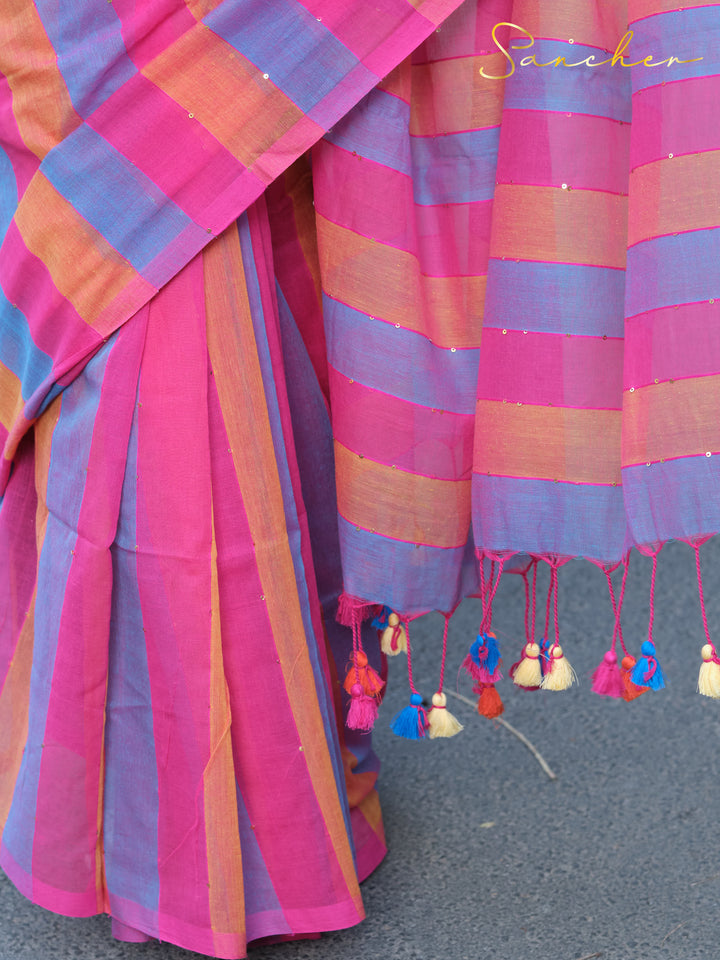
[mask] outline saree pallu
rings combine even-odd
[[[139,9],[128,0],[67,10],[39,0],[8,5],[0,23],[2,205],[0,209],[0,420],[3,430],[0,818],[0,863],[22,892],[48,908],[77,916],[109,911],[120,926],[220,957],[241,957],[249,939],[303,935],[350,925],[363,917],[358,882],[385,853],[369,738],[341,729],[347,702],[338,681],[351,651],[349,631],[334,622],[339,591],[413,615],[477,593],[481,560],[521,552],[553,561],[576,555],[612,565],[634,545],[653,550],[669,537],[698,538],[718,529],[716,376],[720,367],[717,155],[720,6],[702,3],[672,11],[663,1],[389,0],[370,5],[332,0],[166,0]],[[632,61],[677,56],[671,67],[519,67],[504,80],[509,58],[492,39],[504,48],[532,36],[537,63],[605,54],[632,28]]]

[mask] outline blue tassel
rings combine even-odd
[[[542,637],[540,641],[540,656],[539,661],[541,673],[543,676],[548,672],[550,655],[549,652],[551,646],[551,642],[549,638]]]
[[[388,618],[392,612],[391,608],[387,606],[383,606],[380,612],[375,616],[371,622],[372,627],[378,630],[384,630],[388,625]]]
[[[425,738],[428,725],[427,715],[422,703],[422,696],[417,693],[411,693],[410,704],[401,710],[394,718],[391,723],[391,728],[396,735],[413,740]]]
[[[642,655],[632,669],[631,680],[637,687],[648,687],[654,690],[664,689],[665,685],[664,676],[656,656],[656,651],[653,643],[649,640],[642,643],[641,650]]]
[[[485,669],[488,674],[494,674],[500,661],[500,653],[496,638],[493,633],[479,635],[470,648],[470,655],[473,661],[480,667]],[[482,657],[480,652],[483,648],[487,651],[486,656]]]

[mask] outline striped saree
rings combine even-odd
[[[0,525],[0,863],[24,895],[70,916],[111,912],[119,935],[158,937],[211,956],[241,958],[250,939],[300,936],[351,925],[363,918],[358,882],[381,860],[384,848],[370,739],[344,729],[339,678],[349,654],[350,633],[333,619],[339,593],[389,605],[406,616],[454,605],[477,590],[481,559],[523,552],[552,561],[580,555],[610,565],[635,546],[656,551],[667,538],[698,538],[720,528],[717,472],[720,257],[715,249],[720,212],[720,5],[695,2],[679,11],[662,0],[376,0],[202,0],[58,4],[9,0],[0,18],[0,236],[0,419],[3,443]],[[509,43],[532,44],[537,63],[612,54],[627,29],[634,31],[625,61],[602,67],[517,67],[509,77]],[[688,61],[655,68],[640,62],[651,55]]]

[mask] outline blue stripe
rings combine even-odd
[[[412,175],[412,163],[409,134],[410,106],[400,99],[381,90],[374,90],[347,115],[327,132],[325,139],[337,146],[407,175]]]
[[[106,2],[89,4],[51,0],[36,0],[35,5],[57,56],[57,61],[75,109],[82,117],[87,117],[113,93],[138,71],[128,56],[122,37],[121,21],[111,3]]]
[[[484,321],[486,327],[515,329],[554,334],[570,332],[580,335],[618,337],[624,337],[625,272],[601,267],[491,259],[488,268]]]
[[[138,583],[136,544],[138,411],[136,404],[129,442],[116,540],[112,546],[113,584],[110,630],[106,724],[106,769],[103,815],[105,864],[108,886],[112,893],[155,912],[159,902],[158,845],[157,822],[159,803],[151,691]]]
[[[708,7],[697,7],[655,15],[639,21],[632,26],[634,34],[627,53],[626,62],[633,63],[652,55],[654,63],[674,56],[684,61],[702,56],[698,63],[676,64],[655,67],[639,66],[632,69],[633,90],[639,90],[666,82],[720,74],[720,5]]]
[[[471,535],[464,547],[446,549],[397,541],[356,527],[340,517],[339,528],[346,592],[373,602],[386,604],[400,613],[412,615],[430,610],[449,611],[464,597],[477,591],[478,585],[477,565]]]
[[[270,80],[306,114],[336,88],[348,73],[359,66],[358,58],[300,3],[295,0],[247,0],[239,13],[237,3],[222,3],[204,18],[204,23],[262,71],[269,74]],[[374,84],[377,78],[361,67]]]
[[[0,286],[0,362],[17,376],[21,383],[23,400],[27,400],[49,375],[52,367],[52,359],[34,344],[26,318],[22,311],[10,303]],[[17,208],[18,197],[14,172],[11,162],[4,150],[0,147],[0,235],[1,244]]]
[[[567,63],[577,63],[593,54],[600,63],[600,58],[607,59],[608,55],[596,48],[554,40],[538,39],[528,51],[515,50],[512,54],[516,67],[515,73],[505,81],[504,108],[588,114],[631,122],[631,71],[617,66],[536,67],[532,65],[519,66],[521,59],[534,53],[538,64],[547,63],[560,56],[565,57]],[[505,60],[503,70],[510,68]]]
[[[83,372],[64,395],[58,422],[54,430],[47,488],[48,522],[38,565],[37,602],[35,610],[33,660],[30,685],[28,736],[3,840],[12,856],[23,870],[31,874],[37,798],[45,729],[67,581],[78,537],[77,531],[86,478],[84,467],[88,461],[105,367],[116,338],[114,338],[89,362]]]
[[[363,384],[410,402],[457,413],[474,415],[480,350],[459,350],[455,353],[435,346],[422,335],[369,317],[324,295],[323,299],[328,358],[335,370]]]
[[[670,236],[661,237],[637,244],[628,250],[627,273],[626,313],[630,317],[642,312],[668,306],[717,298],[720,290],[720,228],[715,228]]]
[[[720,499],[717,494],[720,487],[720,456],[708,457],[701,455],[652,464],[627,467],[622,472],[630,527],[635,543],[647,544],[670,539],[686,538],[720,530]]]
[[[472,484],[474,534],[476,541],[488,550],[522,549],[528,553],[580,556],[608,561],[619,560],[623,552],[627,529],[622,487],[612,487],[564,483],[535,479],[499,477],[474,474]]]
[[[424,137],[410,137],[414,198],[416,203],[426,205],[446,203],[460,203],[491,200],[494,195],[500,127],[481,130]]]
[[[90,127],[84,125],[79,127],[45,157],[40,168],[51,183],[98,232],[140,272],[189,226],[194,222],[162,192],[159,187]]]

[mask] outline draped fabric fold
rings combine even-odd
[[[574,555],[613,565],[632,547],[656,550],[665,539],[703,537],[719,529],[717,384],[720,365],[718,210],[720,4],[691,3],[678,10],[659,0],[381,0],[168,0],[68,5],[11,0],[0,15],[0,419],[3,449],[0,465],[0,864],[26,897],[69,916],[110,912],[121,937],[154,936],[211,956],[241,958],[252,939],[297,937],[353,925],[364,916],[358,885],[386,851],[370,737],[342,727],[349,699],[340,686],[353,639],[334,619],[340,593],[411,616],[476,595],[484,559],[524,553],[559,564]],[[370,657],[383,670],[371,628],[363,627]]]

